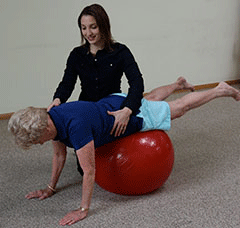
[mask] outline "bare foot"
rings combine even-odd
[[[240,91],[236,89],[224,82],[220,82],[216,88],[221,90],[223,92],[224,96],[228,96],[232,97],[237,101],[239,101],[240,99]]]
[[[193,85],[187,82],[187,80],[183,77],[182,76],[178,78],[177,81],[177,82],[181,88],[182,89],[188,89],[192,91],[196,90],[195,89]]]

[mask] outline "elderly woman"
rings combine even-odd
[[[104,98],[97,102],[78,101],[64,104],[53,108],[48,112],[42,108],[35,108],[31,107],[17,112],[12,116],[9,122],[9,129],[15,137],[16,143],[23,148],[28,148],[33,144],[42,144],[47,141],[53,140],[53,149],[54,149],[51,180],[45,189],[32,192],[26,195],[27,199],[37,198],[44,199],[53,195],[56,191],[56,186],[66,160],[66,147],[73,147],[76,151],[77,157],[84,172],[83,179],[81,204],[79,208],[70,212],[61,219],[59,225],[71,225],[83,219],[88,215],[94,186],[95,176],[95,148],[117,139],[117,138],[110,134],[114,121],[114,117],[106,113],[109,111],[115,111],[120,109],[122,104],[126,98],[123,94],[113,94]],[[161,100],[166,98],[175,91],[181,89],[194,89],[184,78],[180,77],[175,83],[167,86],[157,88],[151,92],[142,99],[142,105],[137,115],[131,116],[129,123],[123,137],[138,131],[144,131],[154,129],[169,130],[171,125],[171,120],[181,116],[191,109],[198,107],[218,97],[231,97],[238,101],[240,100],[240,92],[226,83],[222,82],[215,88],[201,92],[194,92],[186,95],[174,101],[166,102]]]

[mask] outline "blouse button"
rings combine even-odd
[[[111,68],[113,64],[110,64]]]
[[[95,62],[97,61],[96,57],[95,60],[94,58]]]

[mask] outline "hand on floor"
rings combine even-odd
[[[48,188],[46,188],[46,189],[34,191],[35,192],[31,192],[26,195],[25,198],[28,199],[39,198],[37,199],[42,200],[46,198],[50,197],[55,193]]]
[[[59,224],[63,226],[66,225],[71,225],[81,220],[82,220],[87,217],[88,211],[83,211],[80,209],[76,210],[70,212],[66,215],[60,220]]]

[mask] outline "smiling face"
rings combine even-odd
[[[96,21],[94,17],[90,15],[83,15],[81,19],[81,30],[82,34],[87,41],[88,41],[90,45],[98,46],[102,46],[103,42],[101,34],[98,26]]]

